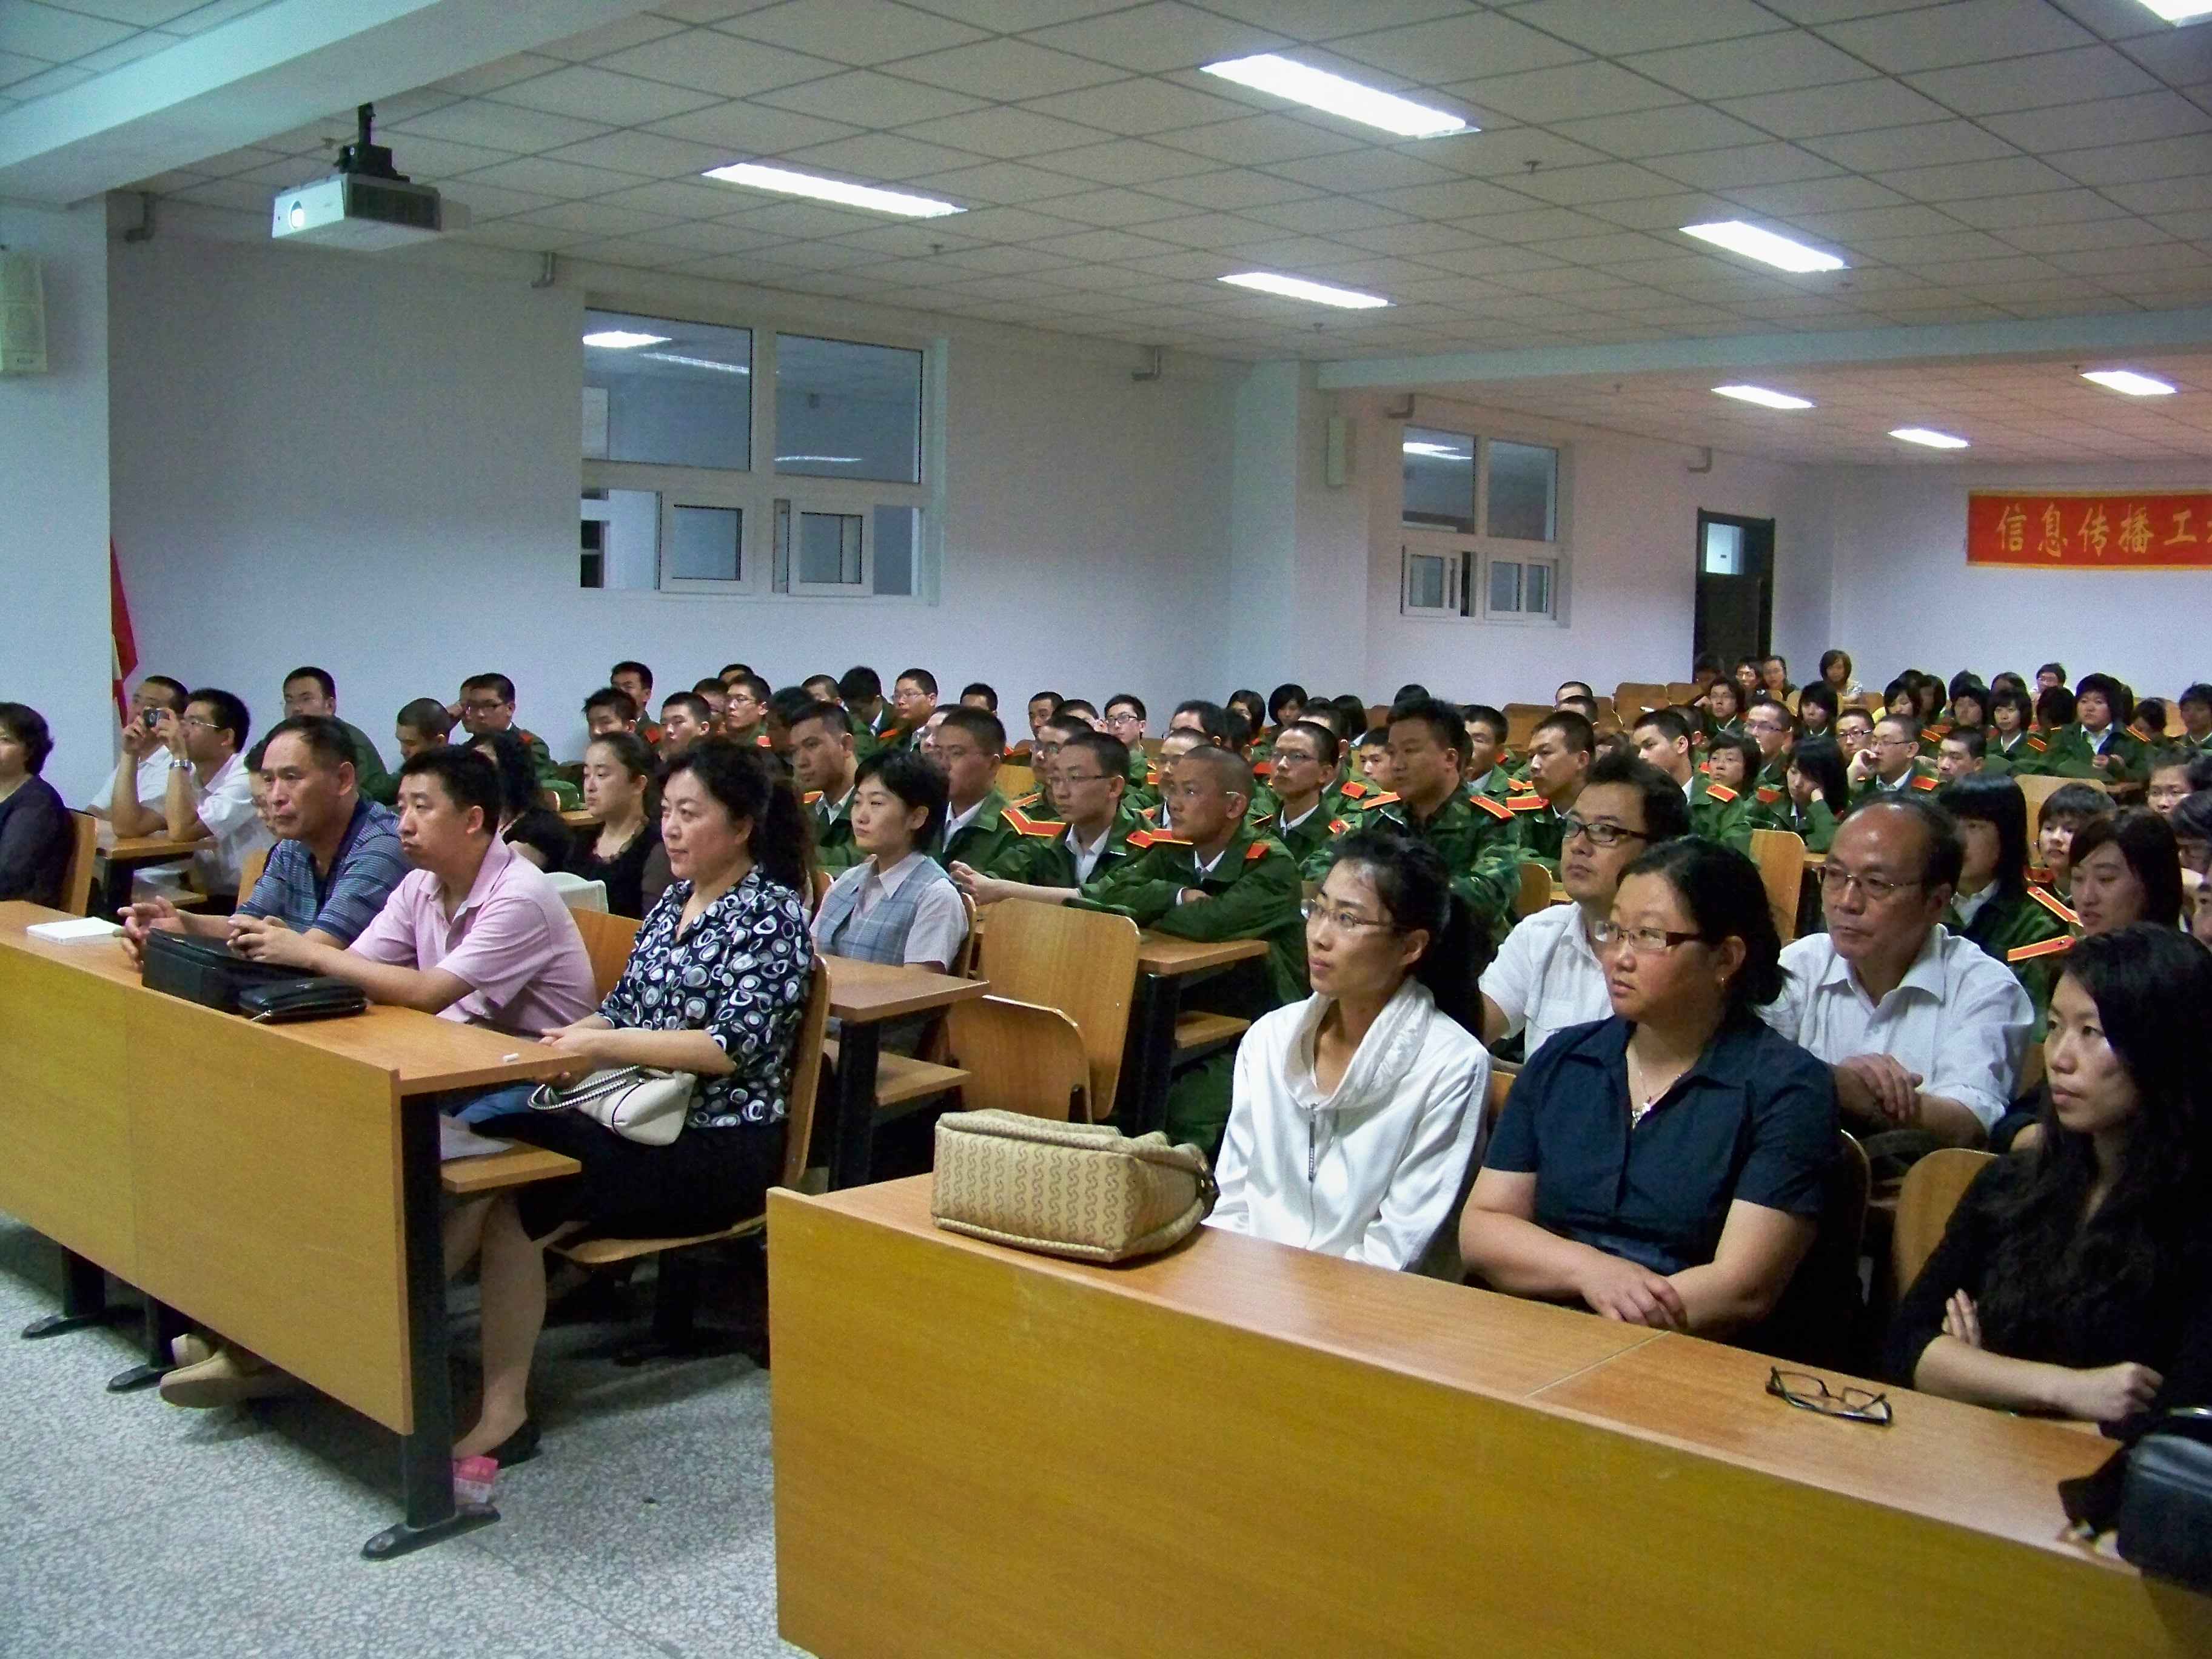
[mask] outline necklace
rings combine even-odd
[[[1655,1107],[1674,1079],[1670,1079],[1656,1088],[1646,1090],[1642,1075],[1644,1067],[1632,1047],[1627,1052],[1626,1057],[1631,1093],[1630,1103],[1632,1129],[1640,1123]]]

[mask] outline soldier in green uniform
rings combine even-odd
[[[1333,842],[1352,828],[1349,816],[1332,812],[1325,798],[1327,786],[1335,774],[1341,744],[1332,727],[1301,719],[1279,729],[1274,744],[1273,791],[1278,804],[1272,814],[1255,807],[1250,815],[1255,828],[1279,840],[1299,866],[1303,881],[1319,881],[1324,874]]]
[[[1143,701],[1130,692],[1113,695],[1104,705],[1103,717],[1107,732],[1123,744],[1127,757],[1128,791],[1125,804],[1133,811],[1157,805],[1159,780],[1146,746],[1147,711]]]
[[[483,673],[463,680],[458,714],[461,724],[471,737],[512,729],[528,750],[539,787],[553,793],[559,811],[574,810],[581,806],[581,794],[575,784],[560,776],[545,741],[515,724],[516,696],[512,680],[501,673]]]
[[[2147,782],[2144,804],[2161,817],[2170,817],[2174,807],[2191,793],[2188,771],[2198,757],[2195,751],[2179,747],[2153,749],[2145,762]]]
[[[2003,762],[2007,775],[2041,775],[2048,747],[2046,740],[2033,730],[2034,712],[2033,702],[2023,691],[2008,687],[1991,691],[1984,760]]]
[[[286,719],[313,714],[338,721],[352,744],[357,787],[361,794],[389,808],[397,802],[397,780],[387,772],[377,747],[365,732],[338,717],[334,678],[319,667],[304,666],[295,669],[283,680],[282,693]],[[269,738],[265,736],[248,752],[244,764],[249,772],[259,772]]]
[[[1944,785],[1934,798],[1957,819],[1964,850],[1963,868],[1944,924],[2011,968],[2035,1007],[2034,1041],[2042,1039],[2051,997],[2072,941],[2071,930],[2055,908],[2039,899],[2027,881],[2027,804],[2018,784],[2010,779],[1971,776]]]
[[[1012,799],[1010,804],[1027,817],[1035,821],[1058,823],[1060,815],[1055,805],[1052,783],[1058,757],[1066,744],[1079,736],[1096,734],[1094,726],[1074,710],[1077,705],[1065,704],[1036,727],[1030,747],[1029,766],[1036,787]]]
[[[1647,711],[1638,719],[1632,733],[1638,754],[1672,778],[1684,790],[1689,805],[1693,834],[1748,854],[1750,798],[1724,785],[1714,784],[1693,769],[1689,723],[1679,710],[1669,708]]]
[[[1772,790],[1777,800],[1785,792],[1789,744],[1794,734],[1794,723],[1784,705],[1770,700],[1753,703],[1744,718],[1744,734],[1753,740],[1759,753],[1757,771],[1745,780],[1745,787],[1756,797],[1761,787]]]
[[[1524,771],[1518,776],[1505,763],[1505,745],[1508,725],[1503,712],[1486,705],[1473,704],[1462,710],[1462,728],[1467,736],[1467,757],[1463,770],[1464,786],[1470,797],[1480,793],[1508,805],[1516,794],[1528,793]]]
[[[860,861],[863,856],[854,842],[851,817],[857,763],[849,716],[844,708],[833,703],[816,702],[792,724],[791,765],[815,833],[820,866],[834,876]]]
[[[1142,850],[1129,844],[1132,836],[1149,833],[1151,827],[1126,805],[1126,747],[1109,734],[1086,730],[1064,741],[1054,762],[1051,792],[1057,807],[1054,839],[1036,842],[1025,876],[1019,881],[982,875],[964,863],[952,867],[953,880],[979,905],[1013,898],[1061,904],[1086,895],[1119,872]]]
[[[921,753],[947,780],[948,809],[944,829],[927,852],[949,872],[961,864],[984,876],[1026,880],[1038,844],[1057,836],[1060,825],[1029,818],[1012,805],[995,785],[1006,748],[1004,728],[997,716],[980,708],[956,706],[944,711],[929,732]]]
[[[857,665],[836,681],[839,696],[851,720],[856,760],[865,759],[884,743],[887,735],[895,732],[896,719],[884,696],[880,678],[873,668]]]
[[[1538,863],[1556,876],[1565,832],[1565,815],[1578,797],[1595,750],[1595,732],[1587,717],[1571,710],[1559,710],[1540,720],[1532,734],[1529,755],[1530,792],[1515,794],[1506,802],[1514,815],[1522,861]]]
[[[1122,914],[1166,935],[1196,939],[1261,939],[1269,945],[1268,955],[1190,988],[1184,1005],[1249,1019],[1308,994],[1298,868],[1279,842],[1255,831],[1246,821],[1253,788],[1247,763],[1231,750],[1207,745],[1194,748],[1170,764],[1167,802],[1179,835],[1140,830],[1128,840],[1140,853],[1077,902]],[[1168,1098],[1165,1128],[1171,1141],[1196,1143],[1211,1156],[1218,1146],[1229,1115],[1233,1051],[1223,1048],[1176,1079]]]
[[[2075,688],[2079,753],[2092,769],[2087,775],[2109,784],[2143,782],[2147,778],[2148,745],[2127,728],[2134,718],[2134,696],[2126,686],[2113,678],[2099,672],[2084,676]]]
[[[1452,873],[1453,884],[1497,940],[1510,928],[1519,891],[1519,841],[1511,809],[1486,795],[1470,799],[1464,792],[1462,766],[1467,746],[1465,726],[1455,707],[1425,696],[1402,701],[1391,708],[1387,743],[1395,790],[1367,802],[1361,827],[1383,827],[1436,848]]]
[[[2168,740],[2194,753],[2212,753],[2212,684],[2194,683],[2184,690],[2177,702],[2185,729],[2183,736]]]
[[[1946,784],[1970,776],[2010,776],[2010,767],[2002,758],[1989,755],[1986,732],[1977,727],[1955,727],[1942,738],[1935,768],[1939,782]]]
[[[1843,815],[1849,811],[1850,792],[1840,749],[1829,738],[1805,738],[1792,746],[1783,793],[1771,802],[1765,799],[1765,790],[1756,793],[1749,817],[1752,828],[1789,831],[1799,835],[1808,852],[1825,854],[1829,849]]]
[[[1911,789],[1931,793],[1941,785],[1932,764],[1923,765],[1919,748],[1919,726],[1913,718],[1902,714],[1887,714],[1876,722],[1873,743],[1853,759],[1846,774],[1852,788],[1851,805],[1856,807],[1869,800],[1903,793]]]

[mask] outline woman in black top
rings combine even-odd
[[[634,1142],[571,1110],[512,1114],[498,1119],[500,1134],[563,1152],[582,1163],[582,1172],[465,1206],[447,1219],[448,1261],[482,1255],[483,1399],[480,1419],[456,1447],[457,1456],[482,1453],[514,1463],[536,1449],[536,1430],[526,1416],[526,1387],[544,1306],[544,1243],[578,1224],[599,1224],[633,1236],[690,1236],[717,1231],[759,1210],[782,1162],[793,1045],[802,1018],[814,959],[802,896],[811,890],[811,837],[794,793],[777,778],[766,751],[708,738],[672,761],[665,787],[664,835],[675,879],[643,924],[620,980],[594,1015],[545,1035],[544,1048],[574,1065],[573,1077],[610,1066],[641,1066],[695,1074],[696,1087],[684,1130],[665,1146]]]
[[[0,900],[25,900],[50,908],[59,908],[75,840],[75,826],[59,794],[39,775],[52,746],[47,724],[35,710],[17,702],[0,702]]]
[[[641,891],[645,861],[659,840],[650,791],[654,766],[644,743],[630,732],[614,732],[593,738],[586,750],[581,788],[586,806],[598,822],[594,830],[574,836],[563,867],[570,874],[605,883],[609,912],[621,917],[642,918],[646,909]]]
[[[2212,1074],[2203,1066],[2200,1030],[2212,997],[2212,952],[2168,927],[2136,926],[2076,943],[2052,1000],[2046,1054],[2050,1093],[2039,1146],[1988,1165],[1963,1197],[1942,1240],[1898,1310],[1887,1346],[1890,1373],[1917,1389],[1971,1402],[2113,1425],[2154,1407],[2212,1402],[2212,1223],[2203,1198],[2212,1173]]]
[[[1780,945],[1757,868],[1741,854],[1712,842],[1686,838],[1651,848],[1625,871],[1608,921],[1589,930],[1607,975],[1613,1018],[1558,1032],[1529,1059],[1512,1089],[1462,1220],[1461,1250],[1468,1267],[1498,1291],[1583,1304],[1608,1318],[1704,1335],[1723,1335],[1753,1325],[1771,1311],[1814,1238],[1838,1133],[1830,1069],[1766,1026],[1753,1010],[1781,993]]]
[[[524,741],[511,730],[479,734],[471,745],[492,760],[500,775],[501,799],[501,839],[513,846],[520,854],[544,871],[564,868],[571,838],[559,815],[544,805],[532,758]]]

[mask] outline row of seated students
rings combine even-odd
[[[1753,1340],[1809,1243],[1838,1121],[1870,1141],[1974,1144],[2023,1120],[2013,1100],[2027,1044],[2050,1026],[2033,1147],[2008,1165],[2065,1177],[1985,1179],[1960,1215],[1984,1232],[1947,1255],[1939,1323],[1950,1341],[2087,1379],[2032,1400],[1933,1340],[1899,1375],[1972,1398],[2073,1411],[2195,1375],[2182,1346],[2205,1285],[2195,1238],[2173,1234],[2167,1176],[2200,1193],[2206,1115],[2121,1000],[2143,987],[2087,940],[2126,936],[2157,987],[2203,987],[2202,948],[2179,932],[2184,849],[2198,875],[2212,845],[2212,795],[2155,811],[2093,811],[2056,860],[2081,912],[2062,947],[2014,964],[1971,936],[1972,919],[2027,890],[2025,808],[2016,783],[1968,775],[1927,790],[1866,785],[1841,802],[1820,885],[1826,928],[1781,948],[1740,838],[1754,805],[1697,767],[1699,711],[1652,710],[1625,734],[1596,734],[1569,682],[1517,779],[1498,763],[1504,720],[1409,695],[1382,724],[1390,790],[1370,789],[1345,769],[1347,710],[1278,691],[1259,784],[1232,711],[1200,702],[1179,707],[1156,763],[1143,749],[1144,705],[1033,701],[1028,757],[1044,793],[1017,805],[995,791],[1006,738],[982,686],[939,710],[933,680],[910,670],[887,709],[841,703],[855,676],[762,697],[763,730],[727,737],[672,696],[648,765],[627,690],[586,750],[582,793],[603,834],[650,835],[667,872],[621,985],[594,1012],[580,940],[514,827],[533,810],[536,763],[500,676],[464,686],[470,747],[433,742],[442,704],[404,710],[397,820],[362,790],[356,731],[321,711],[294,714],[255,752],[276,853],[229,919],[134,905],[128,938],[162,927],[223,934],[247,953],[356,978],[377,999],[535,1034],[578,1060],[689,1068],[708,1080],[690,1127],[766,1133],[681,1135],[671,1158],[562,1116],[525,1114],[516,1091],[448,1103],[459,1114],[577,1155],[586,1173],[456,1212],[449,1255],[483,1263],[487,1391],[464,1449],[525,1455],[535,1445],[522,1391],[544,1302],[543,1244],[575,1224],[708,1231],[755,1203],[780,1155],[781,1081],[814,951],[944,966],[965,934],[957,896],[1099,906],[1187,937],[1264,937],[1270,952],[1220,994],[1256,1022],[1217,1075],[1178,1079],[1170,1125],[1220,1154],[1219,1225],[1402,1267],[1416,1261],[1466,1199],[1458,1237],[1466,1267],[1486,1284],[1673,1328]],[[211,784],[246,736],[221,692],[194,692],[149,723],[168,752],[164,801]],[[2105,1224],[2137,1230],[2081,1259],[2152,1265],[2149,1279],[2057,1285],[2070,1248],[2023,1263],[2005,1228],[2036,1195],[2075,1206],[2050,1243]],[[2005,1263],[2056,1295],[2118,1297],[2112,1320],[2037,1322],[2002,1285],[1988,1325],[1973,1310]],[[179,1401],[234,1399],[263,1375],[252,1358],[228,1350],[170,1378]],[[0,768],[35,775],[44,726],[18,705],[0,705]],[[1498,1123],[1484,1114],[1493,1042],[1521,1037],[1529,1059]],[[1522,861],[1553,865],[1570,902],[1512,924]],[[2156,1179],[2125,1162],[2137,1115],[2162,1113]],[[1792,725],[1781,744],[1785,777],[1821,738]],[[110,806],[142,797],[128,750]],[[775,974],[733,974],[730,959],[763,952]],[[817,907],[811,872],[840,869]]]

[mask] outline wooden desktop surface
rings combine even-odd
[[[1139,973],[1160,976],[1180,976],[1227,965],[1266,954],[1270,947],[1261,939],[1195,940],[1170,937],[1147,931],[1140,935],[1138,964]]]
[[[820,959],[830,975],[831,1014],[848,1024],[872,1024],[934,1010],[985,994],[989,989],[988,980],[963,979],[925,969],[826,955]]]
[[[1763,1394],[1768,1363],[1709,1345],[1206,1231],[1170,1255],[1117,1268],[1062,1262],[960,1238],[930,1224],[927,1177],[811,1198],[770,1195],[780,1629],[823,1659],[1046,1655],[1241,1656],[1498,1653],[1590,1656],[2048,1656],[2212,1653],[2212,1601],[2143,1581],[2129,1567],[2064,1540],[2055,1480],[2094,1468],[2109,1449],[2093,1437],[1904,1392],[1892,1430],[1823,1419]]]
[[[116,837],[103,820],[103,837],[96,845],[100,856],[114,863],[134,864],[185,858],[209,844],[204,838],[179,842],[165,834],[136,837]]]

